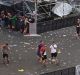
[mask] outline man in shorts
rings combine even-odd
[[[7,64],[9,64],[8,53],[10,49],[8,46],[8,43],[6,43],[2,48],[3,57],[3,61],[4,65],[6,62],[5,62],[7,59]]]
[[[51,55],[51,63],[55,62],[56,64],[57,58],[57,49],[56,51],[57,47],[57,46],[54,42],[54,40],[52,45],[50,45]]]

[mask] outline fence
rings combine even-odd
[[[41,33],[48,31],[50,31],[62,28],[71,26],[75,25],[75,19],[80,16],[78,15],[74,16],[73,16],[60,19],[55,20],[51,20],[43,22],[38,22],[37,27],[37,32],[38,34]]]

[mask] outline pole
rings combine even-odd
[[[35,20],[35,22],[34,23],[30,23],[30,28],[29,28],[30,30],[30,34],[37,34],[37,0],[35,0],[35,9],[33,13],[32,12],[32,16]]]
[[[35,0],[35,21],[37,25],[37,0]]]
[[[23,15],[25,15],[25,3],[24,5],[25,0],[23,0]]]

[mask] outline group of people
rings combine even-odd
[[[47,50],[48,48],[47,47],[41,39],[39,46],[38,44],[38,48],[37,52],[38,60],[40,62],[45,66],[46,66],[47,60]],[[58,52],[57,51],[57,46],[54,41],[53,41],[51,45],[50,44],[50,49],[51,59],[51,63],[53,63],[57,64],[58,63],[57,56]]]
[[[3,27],[7,28],[11,31],[15,30],[13,31],[19,31],[24,34],[29,34],[29,20],[27,16],[25,16],[18,14],[12,13],[5,11],[1,11],[0,14],[0,29]]]
[[[38,46],[37,54],[38,58],[39,63],[40,61],[45,67],[47,63],[47,45],[45,45],[45,43],[41,40],[39,45]],[[2,48],[3,59],[3,63],[6,64],[6,63],[9,64],[9,58],[8,60],[9,54],[8,56],[10,48],[8,44],[9,43],[5,43],[5,44],[0,45],[1,50]],[[58,63],[57,56],[57,46],[54,42],[54,40],[50,46],[50,50],[51,58],[51,63],[53,63],[57,64]]]

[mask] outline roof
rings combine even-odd
[[[28,1],[33,2],[35,0],[0,0],[0,4],[3,5],[10,6],[14,4],[19,3],[22,1]]]

